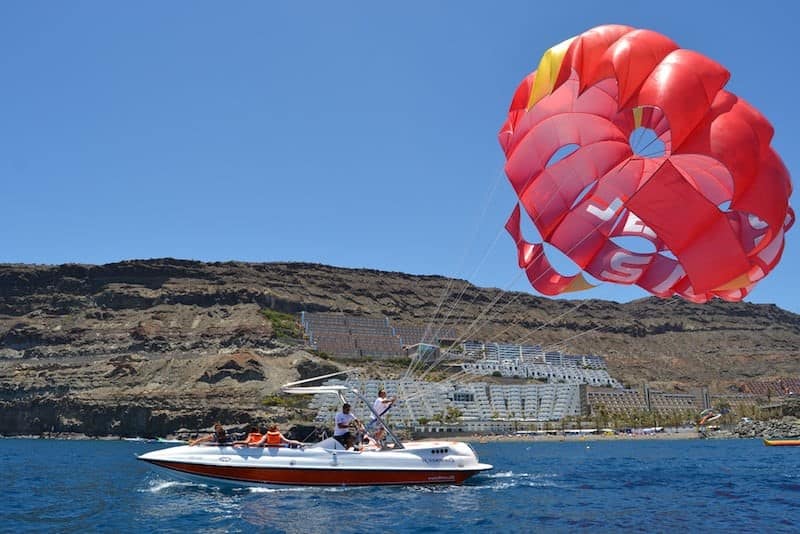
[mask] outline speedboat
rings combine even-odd
[[[275,447],[236,447],[229,445],[212,445],[180,446],[150,452],[137,457],[153,465],[171,470],[175,474],[196,479],[223,481],[252,485],[296,485],[329,486],[439,484],[459,484],[479,472],[492,469],[491,465],[481,463],[472,447],[467,443],[455,441],[415,441],[401,442],[357,390],[350,390],[345,386],[298,386],[303,383],[325,376],[284,385],[283,391],[291,394],[336,393],[343,404],[346,400],[345,393],[352,394],[366,404],[392,442],[374,450],[347,450],[335,438],[327,438],[316,444],[309,444],[301,448]]]
[[[451,484],[459,484],[478,472],[491,469],[490,465],[480,463],[471,447],[467,443],[450,441],[420,441],[403,443],[403,448],[389,448],[373,451],[344,450],[343,446],[332,437],[317,444],[300,448],[272,447],[241,447],[205,445],[172,447],[143,454],[139,459],[184,475],[250,484],[341,486],[358,485]]]

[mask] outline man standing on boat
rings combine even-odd
[[[377,397],[373,404],[373,409],[374,413],[370,421],[367,426],[367,430],[374,431],[377,425],[377,421],[375,414],[382,418],[385,413],[390,409],[396,400],[394,396],[388,400],[386,397],[386,393],[384,389],[380,389]]]
[[[346,449],[354,445],[354,437],[350,431],[350,425],[355,421],[357,425],[362,426],[356,417],[350,413],[351,406],[348,402],[342,405],[342,412],[336,414],[335,419],[334,438],[342,444]]]

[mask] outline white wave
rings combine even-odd
[[[249,492],[254,493],[277,493],[300,492],[305,492],[312,491],[316,488],[310,487],[300,487],[296,486],[288,487],[266,487],[250,487],[246,488]]]
[[[525,473],[527,472],[516,473],[513,471],[500,471],[498,472],[482,475],[482,478],[494,479],[509,478],[531,478],[535,479],[544,478],[554,478],[558,475],[554,473]]]
[[[148,487],[139,491],[156,493],[170,488],[179,487],[199,487],[203,488],[208,487],[204,484],[178,481],[163,480],[157,479],[149,482]]]
[[[490,473],[486,475],[485,474],[485,478],[511,478],[520,475],[514,475],[516,474],[512,471],[499,471],[501,472]]]
[[[347,492],[370,491],[371,487],[367,486],[335,486],[331,487],[327,486],[248,486],[243,489],[252,493],[278,493],[301,492],[319,492],[336,493]]]

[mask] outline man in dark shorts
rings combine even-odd
[[[359,425],[361,424],[354,415],[350,413],[351,406],[348,402],[342,405],[342,412],[336,414],[334,433],[333,437],[343,445],[346,449],[352,447],[354,443],[354,437],[350,431],[350,424],[355,421]]]

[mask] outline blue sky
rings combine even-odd
[[[298,261],[465,278],[481,286],[529,290],[516,265],[515,247],[501,228],[516,200],[503,175],[503,155],[496,138],[516,86],[550,46],[599,24],[618,23],[653,29],[724,64],[733,74],[727,88],[759,108],[775,127],[774,145],[791,172],[798,169],[797,9],[793,3],[753,2],[362,2],[27,2],[0,4],[0,175],[3,185],[0,263],[104,263],[127,259],[173,257],[211,261]],[[800,259],[795,228],[788,235],[783,261],[747,298],[800,312],[796,277]],[[641,290],[608,284],[575,296],[625,301],[647,295]]]

